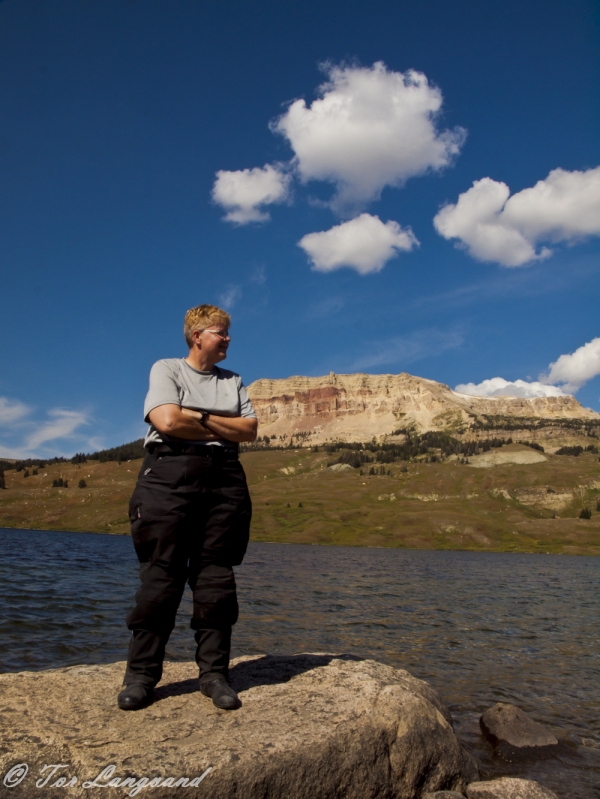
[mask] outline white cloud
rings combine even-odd
[[[527,382],[522,380],[508,381],[499,377],[485,380],[478,384],[470,383],[457,385],[454,390],[458,393],[482,397],[495,397],[506,396],[526,398],[564,396],[565,392],[556,386],[546,385],[539,382]]]
[[[0,444],[0,458],[10,459],[13,460],[24,459],[30,457],[30,453],[26,452],[21,448],[8,447]]]
[[[600,374],[600,336],[578,348],[573,354],[563,354],[554,362],[550,364],[548,374],[539,376],[541,381],[550,384],[562,383],[565,392],[574,393],[590,380]]]
[[[326,319],[336,315],[345,306],[346,302],[344,298],[339,296],[333,296],[316,301],[309,307],[306,314],[309,319]]]
[[[600,336],[578,348],[573,354],[563,354],[554,362],[550,364],[548,374],[539,376],[539,382],[518,380],[508,381],[499,377],[485,380],[478,384],[470,383],[456,385],[455,392],[483,397],[508,396],[531,398],[549,396],[563,396],[576,393],[587,382],[600,374]]]
[[[221,306],[226,310],[230,310],[242,296],[242,289],[236,285],[232,285],[225,290],[221,295],[220,293],[218,300]]]
[[[31,410],[30,407],[17,400],[12,400],[5,397],[0,397],[0,424],[2,426],[11,424],[22,419],[29,414]]]
[[[408,178],[447,166],[459,152],[466,134],[462,128],[439,131],[436,124],[442,101],[441,90],[430,85],[424,74],[411,70],[405,73],[389,71],[381,61],[368,68],[325,65],[328,81],[318,88],[320,96],[308,107],[303,99],[295,100],[283,115],[272,123],[271,128],[286,137],[295,153],[294,164],[302,181],[319,180],[334,182],[337,190],[331,204],[333,209],[347,216],[363,207],[367,202],[378,199],[384,186],[401,186]]]
[[[600,235],[600,167],[584,171],[569,172],[559,168],[551,171],[546,179],[512,196],[507,185],[488,178],[475,181],[470,189],[459,195],[456,205],[448,204],[434,218],[434,227],[445,239],[458,239],[475,259],[496,262],[504,266],[513,267],[549,257],[553,252],[547,247],[538,248],[541,243],[575,242],[586,236]]]
[[[91,452],[98,451],[106,448],[105,440],[104,437],[98,436],[94,436],[87,439],[87,444],[86,449]],[[137,437],[144,437],[147,427],[144,427],[143,434]],[[122,440],[130,440],[125,438]],[[131,437],[133,440],[134,436]]]
[[[380,271],[389,260],[397,255],[399,251],[409,251],[419,243],[410,229],[402,229],[396,221],[389,221],[384,224],[378,217],[363,213],[358,217],[334,227],[327,231],[311,233],[304,236],[298,243],[311,259],[315,270],[326,272],[345,267],[350,267],[362,274],[366,274]]]
[[[254,270],[249,278],[250,282],[258,285],[262,285],[266,283],[267,279],[266,267],[263,265],[258,265]]]
[[[57,439],[68,438],[81,426],[89,423],[88,413],[78,411],[71,411],[59,409],[55,409],[48,412],[50,420],[38,426],[37,429],[27,436],[25,443],[25,448],[27,451],[32,450],[44,443],[50,441]]]
[[[98,439],[91,438],[85,439],[79,431],[80,426],[90,424],[89,412],[60,409],[52,409],[48,411],[46,419],[42,421],[32,418],[33,408],[20,401],[0,397],[0,427],[4,428],[0,445],[0,456],[10,458],[24,458],[40,456],[39,447],[49,442],[61,439],[78,440],[81,446],[94,450],[99,448],[96,444]]]
[[[268,164],[261,168],[246,169],[235,171],[218,170],[212,193],[213,201],[224,207],[227,212],[225,220],[242,225],[251,222],[263,222],[270,218],[268,213],[260,209],[265,205],[284,202],[288,196],[291,177],[278,167]]]
[[[384,340],[372,341],[369,346],[370,352],[354,361],[350,367],[353,371],[381,366],[387,364],[399,364],[404,365],[428,357],[434,357],[444,352],[462,345],[464,337],[461,331],[442,331],[435,329],[424,329],[406,335]]]

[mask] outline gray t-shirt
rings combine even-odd
[[[148,415],[154,408],[167,404],[174,404],[178,406],[223,416],[256,418],[256,414],[239,375],[233,372],[216,366],[210,371],[199,371],[190,366],[183,358],[173,358],[156,361],[151,370],[149,389],[144,406],[144,418],[150,425],[145,441],[145,447],[149,444],[173,441],[181,442],[185,439],[172,437],[161,433],[149,422]],[[232,443],[223,439],[216,441],[206,442],[196,441],[187,443],[230,445]]]

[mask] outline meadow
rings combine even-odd
[[[428,463],[427,459],[386,465],[384,474],[368,474],[369,468],[337,471],[327,468],[334,458],[329,454],[302,448],[248,452],[240,456],[248,477],[254,508],[252,540],[266,542],[406,548],[600,555],[600,465],[597,455],[585,452],[578,457],[546,454],[547,461],[536,463],[506,463],[487,468],[473,468],[474,457],[469,464],[453,459]],[[12,469],[5,471],[6,490],[0,491],[0,527],[125,534],[129,532],[127,506],[142,460],[120,462],[54,463],[26,476]],[[525,447],[514,443],[501,451],[525,451]],[[582,508],[591,510],[591,519],[579,518]],[[52,487],[62,479],[69,487]]]

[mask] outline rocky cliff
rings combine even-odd
[[[260,379],[249,386],[248,391],[258,415],[261,435],[279,436],[305,433],[307,443],[315,444],[330,439],[343,439],[351,441],[364,441],[374,436],[389,435],[396,429],[411,426],[421,433],[430,430],[457,431],[467,429],[481,416],[526,417],[551,420],[563,419],[600,420],[600,414],[584,408],[571,396],[526,399],[513,397],[482,398],[456,393],[444,384],[404,373],[379,375],[358,374],[342,375],[331,373],[322,377],[292,377],[285,379]]]

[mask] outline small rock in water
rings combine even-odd
[[[495,746],[499,743],[507,743],[511,746],[518,748],[541,747],[557,745],[558,741],[551,731],[539,723],[535,721],[526,713],[516,706],[508,703],[498,703],[483,714],[480,719],[480,726],[483,733]]]
[[[488,781],[471,783],[467,788],[466,794],[468,799],[558,799],[557,795],[553,792],[534,781],[516,778],[504,778]]]
[[[587,747],[598,748],[598,745],[595,740],[590,738],[584,737],[582,737],[581,740],[583,746]]]

